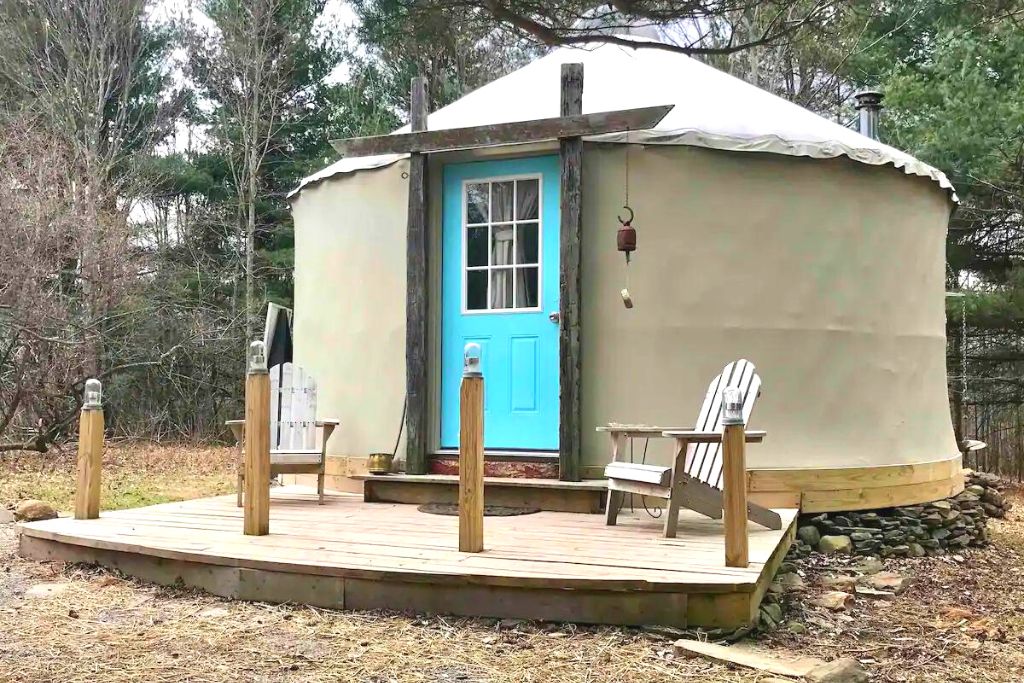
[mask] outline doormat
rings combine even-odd
[[[528,507],[517,507],[493,505],[484,505],[484,516],[497,517],[505,517],[532,514],[540,512],[540,508]],[[429,503],[418,506],[418,510],[423,513],[451,516],[459,516],[458,504]]]

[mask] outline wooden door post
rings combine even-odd
[[[428,244],[427,235],[427,155],[413,152],[409,160],[409,183],[407,225],[407,283],[406,330],[406,472],[412,474],[425,474],[427,470],[427,393],[428,270],[427,265]],[[412,131],[426,131],[428,116],[427,82],[425,77],[419,76],[412,80],[410,122]]]
[[[104,413],[102,407],[102,386],[99,380],[90,379],[86,382],[84,400],[80,417],[77,470],[77,480],[74,513],[75,519],[95,519],[99,517],[101,482],[102,458],[104,447]]]
[[[745,457],[745,426],[740,416],[738,423],[724,420],[723,449],[723,505],[725,536],[725,566],[744,568],[748,567],[747,499]]]
[[[465,364],[460,393],[459,501],[459,551],[464,552],[480,552],[484,549],[483,532],[484,490],[484,422],[483,411],[484,381],[480,367],[480,345],[470,343],[465,346]]]
[[[581,350],[581,264],[583,143],[579,136],[560,139],[560,277],[559,378],[560,382],[559,465],[559,478],[564,481],[578,481],[580,477],[580,441],[581,437],[580,412]],[[583,79],[583,63],[568,63],[561,66],[561,117],[582,114]]]
[[[245,389],[245,429],[244,477],[245,493],[243,502],[244,520],[243,530],[245,535],[267,535],[269,531],[270,445],[270,384],[264,343],[257,341],[250,344],[249,364]]]

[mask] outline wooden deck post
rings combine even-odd
[[[244,520],[243,530],[245,535],[268,535],[269,529],[270,445],[270,381],[266,363],[266,355],[263,342],[256,341],[250,345],[249,364],[245,389],[245,418],[244,479],[245,493],[243,502]]]
[[[723,447],[723,504],[725,535],[725,566],[744,568],[748,566],[747,500],[745,458],[745,426],[741,420],[738,424],[724,424]]]
[[[409,183],[407,227],[406,380],[406,471],[410,474],[425,474],[427,470],[428,407],[427,402],[428,273],[427,260],[428,249],[427,230],[427,154],[411,153],[409,161]],[[425,77],[419,76],[412,79],[410,122],[412,132],[427,130],[428,112],[427,82]]]
[[[85,395],[80,417],[77,469],[77,480],[74,510],[74,519],[95,519],[99,517],[101,482],[102,458],[104,447],[104,413],[102,407],[102,386],[98,379],[88,379],[85,386]]]
[[[484,549],[483,534],[484,488],[484,422],[483,411],[484,381],[480,367],[480,345],[470,343],[465,346],[465,364],[460,393],[459,499],[459,551],[464,552],[480,552]]]
[[[583,160],[583,141],[579,136],[560,139],[560,211],[561,215],[560,236],[560,321],[559,336],[560,372],[559,478],[564,481],[580,481],[580,455],[581,307],[582,166]],[[582,104],[584,71],[582,63],[568,63],[561,66],[561,117],[582,114]]]

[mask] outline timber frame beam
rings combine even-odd
[[[560,138],[560,264],[559,387],[559,478],[564,481],[578,481],[580,477],[581,431],[580,385],[581,381],[581,267],[583,143],[580,137]],[[584,79],[584,69],[582,63],[568,63],[561,66],[561,115],[566,118],[581,114]]]
[[[412,132],[334,140],[330,143],[342,157],[355,157],[388,154],[441,152],[510,144],[518,144],[653,128],[673,109],[674,105],[657,106],[584,114],[581,110],[567,114],[564,109],[559,117],[517,122],[437,130],[416,130]]]
[[[428,428],[427,339],[428,335],[427,200],[427,153],[557,139],[559,143],[560,176],[559,371],[559,478],[564,481],[581,480],[581,268],[583,136],[653,128],[672,109],[672,105],[583,114],[583,63],[568,63],[561,66],[560,116],[548,119],[443,130],[427,131],[426,78],[413,78],[411,98],[411,133],[331,141],[343,157],[391,153],[410,153],[407,240],[406,361],[406,473],[415,474],[427,473]]]
[[[427,473],[428,405],[427,364],[428,310],[427,170],[427,156],[415,152],[409,159],[409,186],[407,224],[406,376],[406,471],[411,474],[423,474]],[[411,126],[414,131],[426,129],[428,113],[427,85],[425,76],[413,78],[411,94]]]

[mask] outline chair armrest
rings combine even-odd
[[[622,425],[610,424],[597,427],[596,431],[600,433],[608,433],[613,436],[620,435],[629,438],[665,438],[664,432],[673,428],[669,428],[652,426],[651,427],[635,425]]]
[[[323,454],[326,455],[326,445],[336,427],[341,423],[336,419],[325,419],[316,421],[316,426],[323,429],[322,450]]]
[[[244,432],[245,420],[228,420],[224,423],[229,426],[236,441],[236,444],[240,445],[244,437]]]
[[[716,431],[684,430],[668,430],[661,433],[664,437],[671,438],[692,443],[720,443],[723,438],[723,433]],[[759,443],[763,441],[766,435],[766,431],[760,430],[753,430],[745,432],[745,441],[748,443]]]

